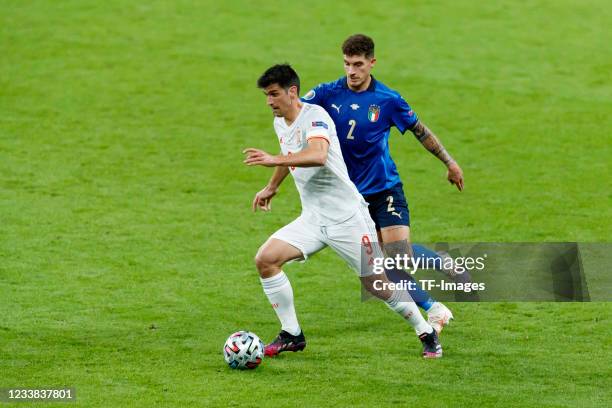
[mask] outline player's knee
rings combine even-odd
[[[254,262],[256,266],[256,268],[260,271],[265,268],[267,264],[267,260],[266,259],[265,254],[260,251],[258,251],[254,258]]]
[[[271,252],[264,249],[260,248],[255,256],[254,261],[257,268],[259,272],[262,276],[267,274],[270,270],[275,268],[277,263],[275,257]]]

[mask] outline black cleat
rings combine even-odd
[[[423,352],[422,354],[424,358],[438,358],[442,357],[442,347],[439,341],[438,336],[435,330],[430,333],[422,333],[419,337],[423,345]]]
[[[284,330],[281,330],[280,334],[269,344],[265,346],[265,356],[273,357],[284,351],[290,351],[295,352],[303,350],[306,346],[306,341],[303,332],[296,336],[292,335]]]

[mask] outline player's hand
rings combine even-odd
[[[257,193],[252,203],[252,208],[255,213],[258,207],[263,211],[271,211],[271,201],[272,197],[276,194],[277,190],[267,185],[266,187]]]
[[[245,158],[244,163],[250,166],[255,165],[260,165],[268,167],[273,167],[277,166],[277,157],[273,156],[262,150],[253,148],[248,148],[243,150],[243,154],[247,155],[246,160]]]
[[[447,178],[450,183],[456,185],[460,192],[464,187],[463,171],[462,170],[457,163],[453,161],[453,162],[449,163],[448,167]]]

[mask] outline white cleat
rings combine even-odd
[[[454,318],[452,313],[446,306],[439,302],[435,302],[432,306],[427,312],[428,318],[427,320],[428,322],[439,335],[444,327],[449,324],[452,319]]]

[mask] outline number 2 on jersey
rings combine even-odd
[[[347,135],[347,139],[350,140],[354,140],[353,132],[356,125],[356,121],[353,119],[352,119],[348,122],[351,127]]]

